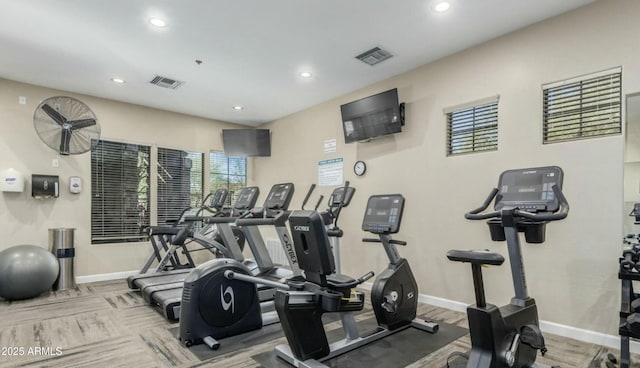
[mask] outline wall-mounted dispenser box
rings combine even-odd
[[[82,189],[82,182],[80,177],[75,176],[71,176],[69,179],[69,187],[70,193],[75,194],[81,193]]]
[[[7,192],[23,192],[24,188],[24,176],[19,172],[12,168],[0,171],[0,191]]]
[[[57,198],[59,195],[59,176],[43,175],[38,175],[34,174],[32,177],[32,196],[37,199],[53,198]]]

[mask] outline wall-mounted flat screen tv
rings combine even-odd
[[[364,141],[383,136],[400,132],[403,124],[397,90],[396,88],[384,92],[342,105],[341,110],[345,143],[350,143],[360,141]]]
[[[223,129],[222,134],[224,151],[226,156],[271,156],[270,133],[269,129]]]

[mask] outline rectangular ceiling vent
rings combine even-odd
[[[182,85],[184,84],[184,82],[156,75],[150,82],[152,84],[156,85],[160,87],[172,89],[176,89]]]
[[[389,52],[378,47],[373,48],[355,57],[367,64],[372,66],[377,64],[394,56]]]

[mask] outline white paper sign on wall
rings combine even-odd
[[[343,158],[336,158],[332,159],[324,160],[318,162],[318,186],[339,186],[343,184],[343,177],[344,163]]]
[[[337,141],[334,137],[333,139],[328,139],[324,140],[323,148],[323,152],[326,154],[329,153],[333,153],[337,151]]]

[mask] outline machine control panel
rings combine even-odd
[[[362,230],[377,234],[390,234],[399,232],[404,205],[404,197],[398,193],[391,195],[375,195],[370,197],[368,201],[362,226]]]
[[[499,193],[496,197],[494,209],[498,210],[505,208],[517,208],[532,212],[554,212],[558,210],[559,204],[552,187],[556,184],[560,189],[562,188],[563,172],[561,168],[556,166],[511,170],[506,171],[501,174],[498,187]]]

